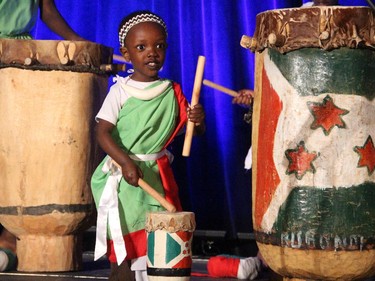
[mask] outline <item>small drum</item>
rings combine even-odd
[[[0,222],[12,233],[17,236],[18,271],[35,272],[66,271],[77,270],[82,266],[81,237],[83,230],[90,226],[90,219],[94,209],[90,186],[91,173],[97,160],[96,146],[93,140],[93,127],[94,117],[107,90],[108,82],[108,75],[100,70],[100,66],[112,62],[112,49],[90,42],[79,41],[29,40],[0,39],[0,111],[3,115],[0,119],[0,185],[1,189],[0,204]]]
[[[258,246],[262,255],[271,268],[285,278],[316,280],[359,280],[375,275],[375,67],[375,20],[373,11],[366,7],[314,6],[310,8],[297,8],[268,11],[257,15],[257,27],[253,39],[242,41],[241,45],[256,52],[256,70],[252,141],[253,145],[253,226]]]
[[[163,281],[167,280],[174,281],[186,281],[190,280],[192,260],[191,244],[192,246],[193,233],[195,229],[195,215],[191,212],[179,212],[175,213],[167,212],[151,212],[147,214],[146,224],[147,238],[147,273],[149,281]]]

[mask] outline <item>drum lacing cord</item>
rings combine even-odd
[[[366,0],[371,8],[375,11],[375,4],[371,1],[373,0]]]

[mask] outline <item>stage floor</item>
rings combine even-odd
[[[50,273],[32,273],[10,272],[0,272],[0,280],[3,281],[68,281],[79,280],[83,281],[100,280],[108,280],[109,272],[109,265],[106,259],[103,259],[96,262],[93,261],[93,252],[85,252],[83,256],[83,270],[78,272]],[[194,276],[194,273],[207,274],[207,269],[206,267],[208,259],[204,258],[194,257],[192,269],[193,275],[191,281],[206,281],[210,280],[223,281],[233,281],[239,279],[231,278],[215,278],[198,276]],[[255,280],[260,281],[278,281],[283,279],[269,270],[265,270]],[[375,281],[375,277],[374,277],[365,281]]]
[[[78,272],[50,273],[32,273],[10,272],[0,272],[0,281],[66,281],[79,280],[83,281],[96,280],[108,280],[109,272],[110,272],[108,263],[105,259],[94,262],[93,259],[93,252],[85,252],[83,256],[83,270]],[[194,257],[192,271],[193,273],[207,274],[206,266],[208,259],[202,258]],[[192,276],[191,281],[208,280],[225,281],[237,280],[239,279],[225,278],[215,278],[196,276]],[[264,272],[263,276],[256,279],[266,281],[275,279],[265,278],[265,274],[269,275],[269,272]]]

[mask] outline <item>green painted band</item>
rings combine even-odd
[[[269,49],[270,58],[278,67],[283,75],[296,89],[299,95],[303,96],[314,95],[318,95],[324,93],[348,94],[364,96],[371,100],[375,98],[375,51],[368,49],[357,49],[343,48],[327,51],[316,48],[306,48],[282,54],[273,49]]]

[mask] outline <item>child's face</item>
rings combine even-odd
[[[131,61],[135,72],[132,75],[132,79],[144,82],[150,82],[158,79],[158,73],[164,63],[167,44],[166,43],[166,35],[163,27],[156,23],[152,22],[144,22],[136,25],[132,28],[130,30],[126,37],[125,46],[120,49],[121,52],[127,61]]]

